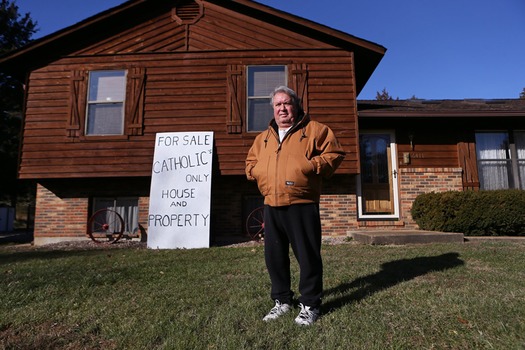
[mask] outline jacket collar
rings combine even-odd
[[[307,125],[310,120],[310,116],[306,114],[302,113],[295,121],[294,125],[290,128],[289,132],[292,132],[298,129]],[[269,127],[273,129],[278,133],[278,127],[275,121],[275,119],[272,119],[269,124]]]

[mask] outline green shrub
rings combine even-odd
[[[477,236],[525,236],[525,191],[515,190],[499,190],[495,191],[466,191],[462,192],[452,191],[437,193],[433,192],[419,195],[414,201],[411,212],[413,218],[421,229],[446,232],[461,232],[466,235]]]

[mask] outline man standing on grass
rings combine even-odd
[[[343,160],[345,153],[330,128],[309,118],[302,109],[300,100],[294,91],[284,86],[275,89],[271,96],[274,118],[267,129],[256,137],[246,159],[246,174],[248,179],[257,181],[258,188],[264,197],[265,259],[271,282],[271,297],[276,304],[262,320],[267,321],[275,319],[291,310],[293,301],[293,293],[291,289],[291,279],[289,253],[290,244],[299,264],[300,272],[299,292],[300,312],[294,321],[301,325],[311,325],[318,319],[323,289],[323,268],[321,256],[321,226],[319,208],[322,178],[331,176]]]

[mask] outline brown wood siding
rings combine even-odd
[[[355,83],[351,53],[339,50],[314,49],[310,50],[274,50],[213,52],[191,53],[185,52],[71,57],[63,59],[32,73],[29,82],[23,146],[19,174],[23,179],[138,176],[150,176],[155,134],[159,132],[192,131],[214,131],[219,172],[224,175],[244,175],[244,160],[256,134],[243,132],[238,134],[228,133],[227,122],[228,103],[227,98],[228,85],[227,76],[228,67],[232,64],[243,66],[250,65],[306,65],[308,72],[308,111],[314,119],[327,124],[333,128],[349,155],[337,173],[357,173],[358,166],[357,151],[357,126],[355,104]],[[130,135],[119,137],[66,137],[66,129],[70,114],[70,81],[72,72],[77,70],[118,69],[131,69],[138,66],[146,72],[142,135]]]
[[[322,48],[328,48],[329,46],[317,40],[286,30],[275,31],[275,27],[261,19],[252,18],[210,3],[205,3],[204,16],[192,25],[178,24],[169,11],[136,27],[130,29],[78,51],[75,55],[93,55],[184,51],[242,50],[248,50],[315,47]]]
[[[417,168],[434,167],[459,167],[458,161],[457,146],[456,144],[444,145],[438,143],[431,145],[418,145],[412,149],[409,144],[398,144],[398,160],[401,168],[409,167],[411,168],[415,167]],[[404,164],[403,162],[403,153],[410,153],[410,164]]]
[[[326,60],[322,64],[318,63],[309,65],[309,78],[308,80],[310,96],[308,113],[316,120],[320,121],[330,126],[334,131],[339,140],[343,145],[347,154],[344,162],[340,165],[339,173],[349,173],[354,174],[358,173],[359,165],[357,146],[358,133],[357,122],[352,122],[357,120],[357,114],[355,106],[355,86],[353,73],[353,66],[350,70],[348,62],[337,62],[332,58],[326,56]]]
[[[458,138],[461,137],[462,129],[454,127],[450,120],[439,120],[387,118],[360,118],[359,123],[360,131],[373,130],[395,130],[398,156],[398,163],[400,168],[454,167],[458,167],[458,153],[457,148]],[[410,163],[405,165],[402,158],[405,153],[410,153]],[[412,136],[412,144],[410,144],[410,136]]]

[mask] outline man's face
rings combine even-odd
[[[292,126],[296,117],[296,112],[295,108],[292,103],[292,99],[285,93],[277,93],[274,95],[273,102],[274,118],[277,124],[280,129],[286,129]]]

